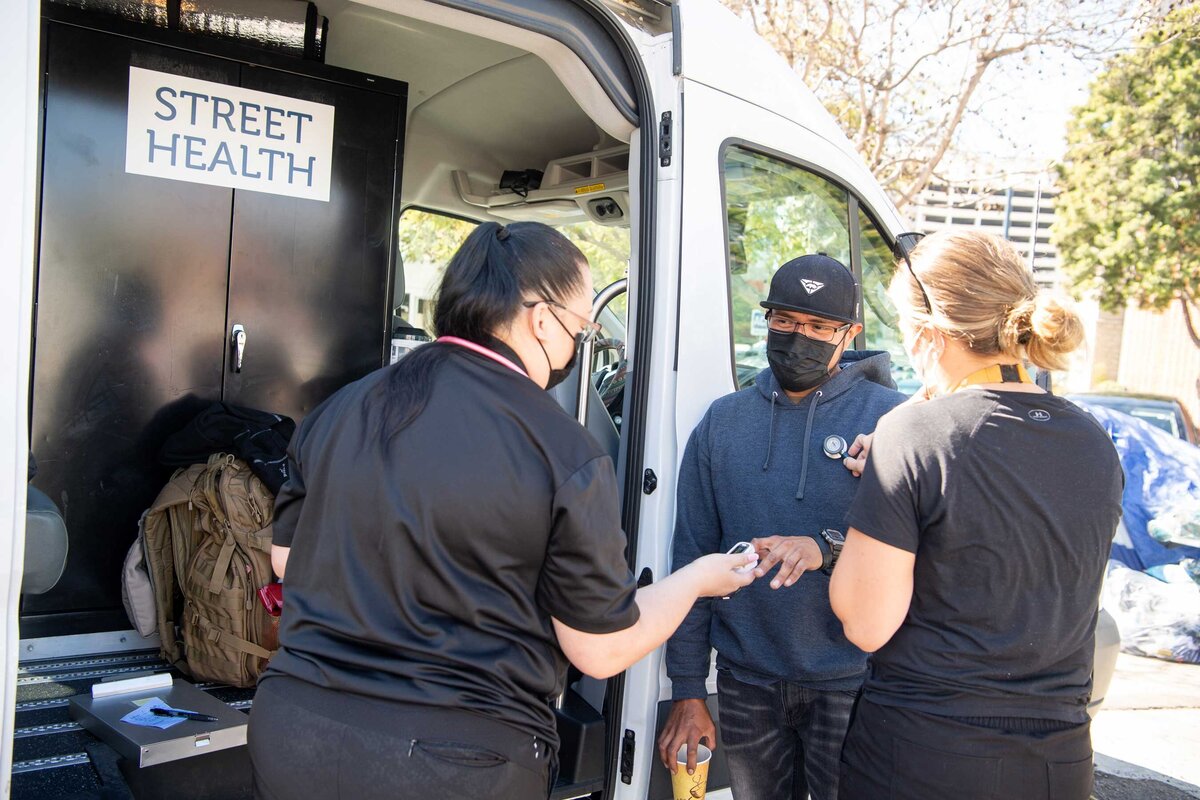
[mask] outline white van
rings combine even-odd
[[[16,798],[92,796],[115,773],[94,740],[67,716],[66,699],[96,682],[160,668],[156,642],[133,631],[120,602],[119,572],[141,513],[169,473],[155,458],[164,438],[207,403],[225,401],[299,417],[339,386],[387,363],[392,335],[423,327],[439,251],[478,221],[540,220],[560,227],[591,255],[601,277],[594,315],[606,325],[606,343],[588,361],[590,378],[559,397],[610,450],[618,467],[631,568],[649,582],[668,572],[678,464],[688,435],[712,400],[747,383],[763,365],[765,326],[757,311],[775,267],[796,254],[820,250],[848,264],[864,288],[865,331],[858,346],[892,351],[902,386],[908,376],[883,287],[892,269],[891,243],[906,225],[824,108],[769,46],[715,0],[323,0],[318,9],[298,0],[181,3],[177,0],[48,0],[10,4],[0,35],[4,121],[0,128],[0,320],[0,567],[5,633],[0,748],[1,794]],[[659,651],[603,683],[574,676],[562,706],[562,776],[553,797],[666,799],[671,789],[654,747],[671,695]],[[248,797],[244,752],[199,756],[144,770],[120,765],[138,797]],[[28,485],[62,517],[60,530],[28,522]],[[1102,698],[1117,648],[1105,628],[1096,689]],[[713,800],[729,797],[720,749],[708,785]],[[203,686],[236,708],[249,708],[253,692]]]

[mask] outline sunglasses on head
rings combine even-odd
[[[932,306],[929,295],[923,283],[917,275],[912,265],[909,254],[925,236],[925,233],[913,232],[906,232],[898,235],[893,248],[893,254],[897,261],[903,261],[912,277],[917,284],[921,292],[926,312],[932,315]]]

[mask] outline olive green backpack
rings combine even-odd
[[[258,589],[274,580],[270,557],[274,497],[246,463],[230,455],[218,454],[201,464],[178,470],[143,517],[139,537],[145,568],[153,594],[162,657],[195,679],[245,687],[253,685],[278,645],[278,618],[269,615],[258,597]]]

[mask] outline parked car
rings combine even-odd
[[[1142,420],[1165,431],[1173,436],[1193,444],[1200,444],[1200,434],[1186,409],[1178,399],[1169,396],[1150,394],[1118,393],[1079,393],[1066,396],[1071,400],[1108,407]]]

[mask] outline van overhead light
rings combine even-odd
[[[542,171],[534,169],[503,171],[499,184],[500,190],[510,190],[522,197],[526,197],[530,190],[535,190],[540,188],[544,175]]]
[[[611,197],[604,197],[589,201],[588,205],[592,215],[606,222],[611,222],[620,219],[624,217],[624,213],[619,203]]]

